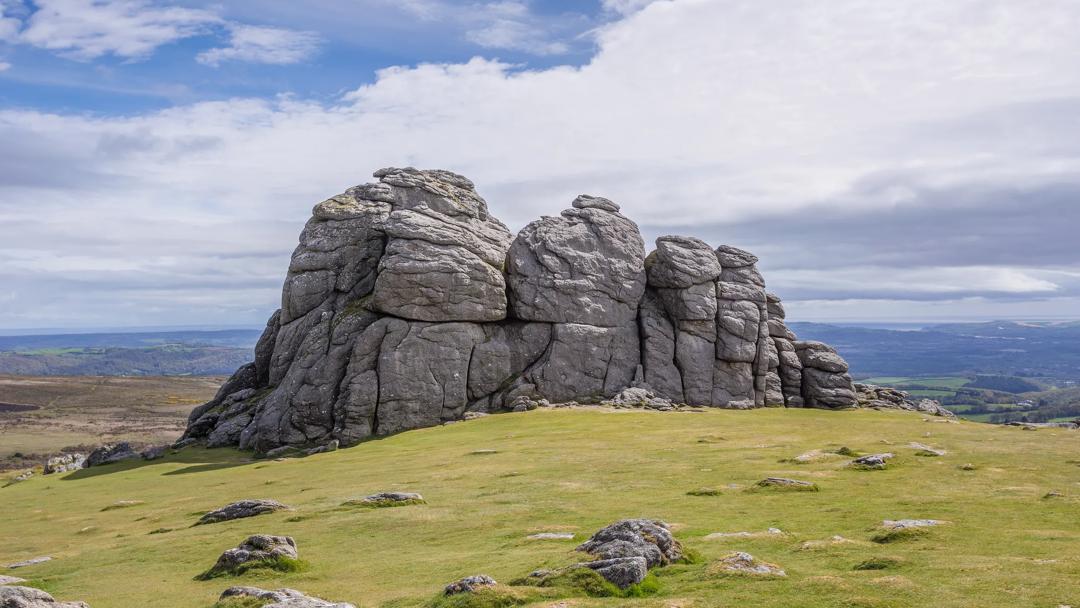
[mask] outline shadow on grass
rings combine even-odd
[[[61,477],[61,481],[74,481],[112,474],[131,472],[145,467],[174,464],[188,464],[189,466],[163,472],[163,476],[191,474],[254,465],[260,462],[253,459],[249,453],[227,448],[206,449],[189,447],[176,452],[167,454],[165,458],[149,461],[133,459],[113,464],[103,465],[82,469]]]

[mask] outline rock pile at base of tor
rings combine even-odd
[[[497,412],[540,401],[595,403],[614,398],[629,387],[647,390],[650,402],[746,409],[767,406],[849,408],[858,405],[845,361],[825,344],[801,341],[786,327],[781,299],[767,291],[754,255],[726,244],[716,248],[694,237],[662,236],[648,253],[638,227],[609,199],[582,194],[559,216],[539,218],[514,235],[490,211],[470,180],[450,172],[390,168],[375,172],[376,182],[358,186],[316,205],[290,261],[279,310],[270,317],[252,362],[238,369],[211,401],[192,412],[182,445],[201,440],[211,447],[235,446],[263,453],[280,446],[321,447],[335,440],[345,447],[366,438],[463,419],[468,414]]]

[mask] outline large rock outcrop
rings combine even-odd
[[[210,402],[192,412],[184,439],[263,452],[283,445],[316,446],[335,440],[347,445],[369,438],[460,419],[467,413],[507,410],[515,399],[600,402],[633,385],[676,403],[743,409],[766,406],[845,408],[857,405],[846,363],[824,344],[799,341],[785,325],[781,300],[767,292],[754,255],[730,246],[713,247],[693,237],[662,236],[648,255],[638,227],[609,199],[581,195],[560,216],[537,219],[515,236],[493,216],[468,179],[449,172],[407,168],[376,171],[377,182],[355,187],[316,206],[289,264],[280,309],[272,315],[256,347],[254,361],[238,369]]]

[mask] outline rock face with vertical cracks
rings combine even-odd
[[[391,168],[375,172],[377,182],[358,186],[316,205],[294,251],[282,292],[281,308],[270,317],[251,363],[239,368],[210,402],[193,410],[184,439],[263,452],[282,445],[313,446],[336,440],[347,446],[367,438],[461,419],[467,413],[507,410],[516,398],[599,402],[630,386],[642,386],[673,402],[731,408],[771,406],[841,408],[857,405],[846,363],[825,344],[799,341],[786,327],[780,298],[767,292],[754,255],[727,245],[716,249],[693,237],[662,236],[648,257],[638,227],[609,199],[582,195],[557,217],[542,217],[514,235],[492,215],[470,180],[450,172]]]

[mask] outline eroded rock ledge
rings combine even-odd
[[[460,419],[467,413],[507,410],[516,397],[590,403],[614,396],[628,386],[644,387],[675,403],[742,409],[768,406],[846,408],[858,405],[846,362],[824,343],[799,341],[785,325],[781,299],[767,292],[754,255],[727,245],[716,248],[692,237],[663,236],[648,256],[638,227],[609,199],[581,195],[559,217],[541,217],[514,235],[494,216],[468,179],[450,172],[390,168],[375,172],[377,182],[355,187],[315,206],[290,263],[279,310],[271,316],[250,364],[241,367],[209,402],[192,412],[184,439],[263,452],[282,445],[320,445],[336,439],[346,446],[367,438]]]

